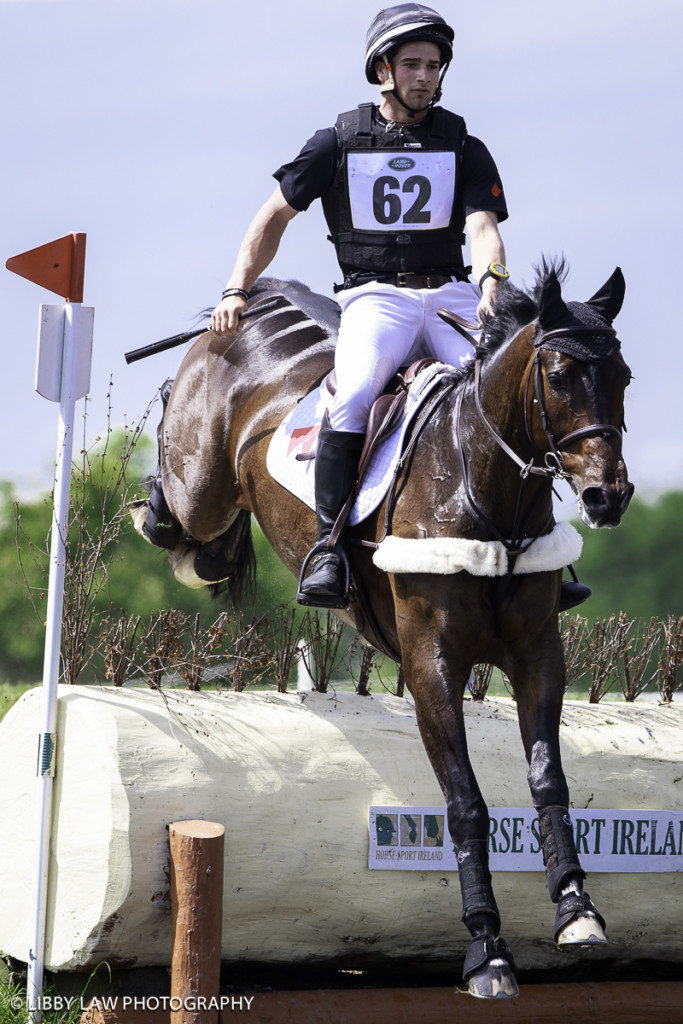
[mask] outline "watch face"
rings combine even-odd
[[[503,264],[495,262],[492,262],[489,267],[489,269],[493,275],[501,279],[507,279],[509,276],[509,272]]]

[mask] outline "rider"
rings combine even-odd
[[[278,187],[251,224],[239,250],[233,274],[210,321],[217,332],[235,332],[251,287],[274,257],[288,221],[320,197],[343,274],[343,285],[336,287],[342,314],[335,354],[337,391],[320,429],[315,460],[315,494],[319,543],[328,539],[340,510],[353,487],[370,407],[397,369],[426,354],[455,366],[469,358],[471,350],[466,341],[436,315],[442,305],[471,321],[491,312],[497,288],[509,276],[497,224],[508,216],[498,169],[483,142],[467,133],[463,118],[436,105],[453,51],[454,30],[432,9],[417,3],[404,3],[379,12],[366,35],[365,70],[367,81],[380,87],[380,105],[366,104],[339,116],[335,126],[316,132],[295,159],[275,172]],[[301,587],[304,603],[341,608],[346,602],[344,569],[338,546],[319,553]],[[463,266],[464,226],[470,235],[472,268]],[[477,286],[468,281],[470,269]]]

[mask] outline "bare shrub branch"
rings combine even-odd
[[[616,670],[620,647],[624,643],[633,623],[628,621],[626,617],[611,615],[608,619],[596,620],[587,636],[586,668],[590,676],[589,703],[598,703],[610,689],[616,679]]]
[[[474,701],[482,701],[485,699],[491,680],[493,669],[493,665],[487,664],[475,664],[473,668],[470,680],[468,682],[468,688]]]
[[[114,621],[107,617],[101,623],[99,637],[103,655],[106,679],[112,682],[114,686],[122,686],[133,663],[133,655],[136,637],[140,622],[140,616],[124,614]]]
[[[246,624],[244,612],[240,611],[231,623],[232,641],[229,651],[230,671],[233,687],[238,692],[242,692],[249,683],[254,685],[260,681],[273,664],[273,655],[268,649],[261,634],[267,621],[266,614]]]
[[[273,641],[273,652],[272,656],[277,688],[278,692],[286,692],[290,675],[294,664],[298,656],[298,647],[303,631],[303,619],[297,623],[296,609],[283,605],[278,606],[271,615],[270,623]]]
[[[163,610],[156,614],[151,614],[148,628],[141,642],[143,654],[139,667],[146,682],[151,689],[160,690],[164,674],[168,673],[182,657],[182,634],[187,622],[186,616],[175,610]]]
[[[566,674],[565,691],[575,682],[579,680],[587,671],[588,651],[588,639],[590,635],[590,626],[587,619],[579,615],[563,615],[561,619],[561,637],[563,645]]]
[[[209,666],[216,663],[221,656],[226,637],[228,613],[223,611],[208,628],[202,628],[200,612],[196,612],[191,628],[187,631],[187,646],[175,668],[185,681],[188,689],[195,692],[200,691],[203,678]]]
[[[369,681],[373,665],[379,652],[373,647],[363,642],[358,634],[353,640],[347,651],[349,673],[354,683],[356,691],[359,695],[366,696],[370,694]]]
[[[683,660],[683,617],[671,615],[661,622],[661,630],[663,641],[658,664],[659,674],[658,681],[659,691],[662,702],[671,704],[674,694],[680,685],[677,680],[678,672]]]
[[[629,624],[629,629],[623,634],[618,653],[617,666],[617,674],[622,692],[626,701],[633,702],[657,676],[657,668],[652,669],[651,664],[660,636],[660,624],[657,619],[652,618],[646,622],[635,620]],[[620,620],[626,616],[621,612]]]
[[[302,654],[308,672],[315,681],[315,689],[319,692],[326,692],[331,679],[333,671],[341,657],[339,650],[345,624],[339,620],[328,609],[322,626],[319,613],[307,612],[303,622],[303,634],[306,641],[306,647]]]

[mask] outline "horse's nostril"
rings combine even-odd
[[[619,506],[622,514],[626,511],[632,497],[634,490],[634,485],[630,482],[620,496]]]
[[[606,489],[595,486],[584,488],[581,498],[585,507],[593,511],[598,511],[606,508],[609,504],[609,496]]]

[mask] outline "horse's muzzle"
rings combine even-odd
[[[584,488],[580,496],[580,500],[585,516],[585,520],[591,527],[618,526],[634,492],[634,485],[629,482],[620,486],[611,485],[591,486]]]

